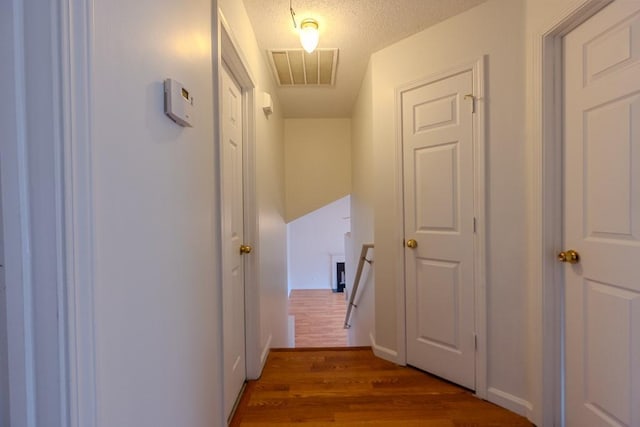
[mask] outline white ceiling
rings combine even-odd
[[[319,117],[349,117],[371,54],[406,37],[482,3],[487,0],[292,0],[298,25],[304,18],[311,17],[319,21],[320,37],[319,48],[339,48],[339,53],[336,85],[330,88],[310,87],[279,87],[278,95],[286,118]],[[289,12],[289,0],[243,0],[260,46],[267,60],[266,50],[271,49],[300,48],[300,43]]]

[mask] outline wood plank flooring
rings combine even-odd
[[[289,299],[289,315],[295,316],[295,347],[342,347],[347,346],[347,331],[343,328],[347,305],[344,293],[334,293],[328,290],[292,290]]]
[[[375,357],[369,348],[345,349],[300,349],[272,350],[269,356],[261,378],[257,381],[249,381],[230,426],[256,427],[301,424],[308,426],[403,426],[460,427],[533,426],[526,419],[490,403],[476,398],[467,390],[408,367],[401,367]]]

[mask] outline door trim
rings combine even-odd
[[[92,146],[93,136],[92,123],[91,76],[93,72],[93,0],[65,0],[62,7],[61,34],[62,43],[61,62],[63,121],[64,209],[65,213],[64,224],[66,287],[67,332],[69,400],[69,424],[73,427],[92,427],[97,425],[97,389],[95,343],[94,292],[94,235]]]
[[[56,409],[57,415],[48,419],[52,425],[95,426],[95,384],[92,295],[91,178],[90,161],[91,136],[89,89],[91,70],[92,0],[62,0],[52,3],[43,16],[49,25],[39,28],[37,20],[29,19],[34,12],[24,8],[20,1],[12,1],[10,32],[8,62],[15,98],[13,114],[8,115],[13,122],[5,130],[10,133],[2,155],[3,207],[4,211],[7,296],[8,306],[11,422],[16,425],[35,426],[39,415]],[[43,335],[48,320],[34,312],[38,293],[32,280],[45,273],[55,285],[55,297],[40,301],[40,309],[58,314],[56,335]],[[39,159],[50,185],[45,187],[30,166],[35,159],[32,149],[43,143],[58,154]],[[44,81],[50,83],[50,92],[29,94],[28,88]],[[30,138],[29,125],[50,134],[51,138],[43,142],[37,136]],[[34,57],[51,59],[25,73],[26,62]],[[40,384],[36,379],[36,369],[39,364],[49,379]],[[44,35],[53,42],[38,45],[37,49],[26,49]],[[32,207],[44,202],[53,209],[45,213],[39,212]],[[45,228],[47,232],[36,238],[32,230]],[[44,343],[45,351],[35,352],[35,343]],[[52,107],[45,112],[39,108],[43,101]],[[51,268],[43,267],[42,259],[51,262]],[[42,364],[43,360],[58,361],[54,364]]]
[[[31,276],[32,266],[29,245],[31,231],[28,180],[27,119],[25,57],[25,33],[28,26],[22,1],[9,1],[0,20],[9,37],[7,43],[0,44],[0,53],[5,59],[0,66],[0,71],[5,78],[0,85],[1,93],[10,95],[13,100],[14,109],[0,117],[0,136],[1,140],[0,173],[4,236],[6,304],[2,309],[6,316],[7,374],[9,401],[7,405],[9,424],[31,427],[35,425],[36,409],[34,400],[35,382],[35,369],[34,328],[30,313],[33,309],[32,296],[33,281]]]
[[[563,174],[562,164],[563,142],[562,138],[563,122],[562,37],[612,2],[614,0],[582,0],[573,3],[569,8],[561,11],[551,20],[552,24],[533,32],[531,60],[532,83],[531,90],[530,135],[532,139],[531,204],[531,226],[530,245],[531,267],[529,292],[530,304],[530,331],[529,346],[532,357],[529,369],[530,393],[533,408],[528,418],[538,425],[552,425],[559,426],[564,424],[564,392],[563,388],[564,368],[563,336],[564,332],[564,282],[561,267],[554,256],[562,247],[563,214],[561,185]]]
[[[399,220],[396,230],[399,249],[397,253],[398,279],[397,316],[397,362],[406,366],[407,360],[406,314],[405,252],[402,243],[405,235],[404,218],[404,192],[403,177],[404,171],[402,149],[402,127],[401,106],[403,93],[418,87],[463,72],[472,71],[475,101],[475,113],[472,118],[473,128],[474,196],[474,216],[476,220],[476,231],[474,239],[474,279],[475,333],[477,337],[477,348],[475,360],[475,372],[476,396],[487,399],[487,348],[486,317],[487,313],[486,296],[486,241],[485,190],[485,113],[484,72],[486,57],[484,56],[475,60],[427,77],[399,86],[395,91],[396,131],[396,157],[397,171],[396,182],[397,188],[396,213]]]
[[[258,379],[266,360],[267,353],[261,348],[260,309],[260,290],[258,272],[260,251],[259,242],[256,188],[255,108],[256,88],[255,80],[238,42],[222,11],[218,9],[218,53],[217,58],[218,70],[222,69],[224,63],[242,90],[243,132],[243,187],[244,209],[244,239],[254,247],[250,256],[244,257],[245,277],[245,350],[246,371],[247,379]],[[217,117],[218,136],[217,150],[220,150],[220,132],[219,119]],[[222,185],[222,180],[220,175],[220,185]]]
[[[91,77],[93,70],[93,0],[67,0],[63,5],[64,26],[62,30],[63,48],[62,75],[63,79],[64,130],[65,233],[64,237],[67,275],[67,321],[69,369],[69,425],[77,427],[84,426],[91,427],[97,425],[97,388],[95,343],[94,290],[94,247],[93,178],[92,145],[93,137],[92,120]]]

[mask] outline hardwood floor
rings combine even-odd
[[[289,299],[289,315],[295,315],[295,347],[342,347],[347,346],[347,331],[343,328],[346,312],[347,304],[344,293],[334,293],[330,290],[292,290]]]
[[[533,426],[526,419],[490,403],[475,398],[469,391],[411,368],[398,366],[375,357],[369,348],[352,348],[348,349],[294,349],[272,350],[269,356],[261,378],[248,383],[230,426],[256,427],[301,424],[308,426],[417,426],[446,427]]]

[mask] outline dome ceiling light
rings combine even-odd
[[[311,18],[307,18],[302,21],[300,27],[300,40],[303,47],[308,53],[312,53],[318,45],[319,39],[319,34],[318,25],[317,21]]]
[[[306,18],[301,22],[299,31],[300,41],[306,52],[311,53],[317,48],[319,40],[319,24],[314,18]],[[294,27],[297,28],[295,16],[295,12],[292,6],[292,0],[290,0],[290,11]]]

